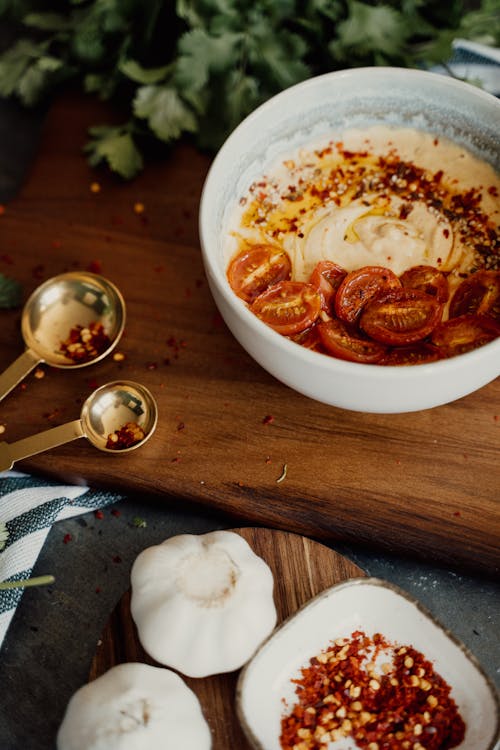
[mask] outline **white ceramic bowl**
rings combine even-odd
[[[237,340],[258,363],[279,380],[303,394],[324,403],[355,411],[392,413],[422,410],[453,401],[482,387],[500,374],[500,339],[466,354],[432,363],[405,367],[390,367],[346,362],[306,349],[278,334],[253,315],[231,289],[227,280],[223,249],[228,220],[237,200],[278,156],[331,133],[335,129],[376,123],[412,127],[448,137],[487,161],[500,171],[500,100],[473,86],[441,75],[417,70],[379,67],[352,69],[319,76],[287,89],[264,104],[244,120],[229,137],[216,156],[205,182],[200,205],[200,235],[204,265],[212,294],[223,318]]]
[[[375,578],[358,578],[339,584],[318,595],[282,624],[260,648],[241,673],[237,690],[237,709],[239,719],[252,747],[258,750],[280,750],[279,736],[285,701],[292,707],[296,698],[291,680],[300,678],[300,669],[307,666],[311,658],[327,648],[330,642],[337,638],[350,637],[355,630],[362,630],[369,638],[379,632],[390,642],[412,647],[421,652],[451,688],[451,694],[466,725],[465,738],[455,750],[498,750],[500,726],[498,695],[493,685],[466,647],[437,622],[424,607],[399,588]],[[355,750],[357,746],[352,739],[345,738],[327,746],[326,750]]]

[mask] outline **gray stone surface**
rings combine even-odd
[[[56,581],[52,587],[26,590],[0,653],[0,750],[52,750],[55,746],[55,736],[68,700],[74,691],[85,682],[100,633],[112,609],[129,585],[130,568],[137,554],[146,547],[179,533],[202,533],[218,528],[229,528],[236,525],[226,518],[195,512],[174,501],[169,506],[128,498],[105,510],[101,521],[92,513],[57,524],[51,531],[37,563],[34,574],[54,573]],[[369,574],[395,583],[419,600],[472,651],[496,685],[500,688],[500,583],[481,576],[467,575],[417,562],[335,545],[334,548],[352,559]],[[146,528],[137,528],[132,521],[139,516],[147,523]],[[64,543],[65,534],[71,534],[72,542]]]

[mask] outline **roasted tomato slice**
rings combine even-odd
[[[309,282],[318,289],[322,298],[322,307],[325,311],[330,312],[337,291],[340,284],[347,274],[347,271],[331,261],[320,261],[316,266],[311,275]]]
[[[270,287],[253,301],[250,309],[264,322],[279,333],[289,336],[309,328],[318,318],[321,308],[321,297],[319,293],[314,287],[307,283],[288,281],[282,281]]]
[[[473,314],[465,314],[440,323],[432,333],[431,342],[438,347],[444,357],[450,357],[470,351],[486,344],[500,336],[500,325],[491,319]]]
[[[439,303],[443,303],[447,302],[449,295],[448,281],[445,275],[435,267],[426,265],[419,265],[408,269],[400,276],[401,285],[405,288],[416,289],[422,291],[435,297]]]
[[[390,269],[377,266],[366,266],[351,272],[347,274],[339,286],[335,299],[335,310],[337,317],[348,323],[356,322],[366,304],[375,297],[395,289],[401,289],[401,283],[399,279]]]
[[[310,327],[294,335],[290,336],[291,340],[308,349],[319,351],[324,351],[318,331],[318,326],[316,322]]]
[[[372,300],[364,309],[360,318],[359,325],[364,332],[377,341],[389,345],[404,345],[420,341],[431,333],[441,320],[442,314],[442,307],[433,296],[417,290],[408,290],[402,289]]]
[[[417,343],[405,346],[401,346],[390,348],[387,353],[379,363],[388,366],[399,366],[423,364],[436,361],[442,358],[442,355],[438,348],[426,342],[417,342]]]
[[[276,283],[290,278],[291,272],[291,262],[287,253],[283,250],[272,245],[264,244],[257,244],[246,249],[234,257],[230,263],[227,272],[228,280],[234,292],[245,301],[250,302],[270,286]]]
[[[487,316],[500,323],[500,271],[479,270],[463,281],[453,294],[449,309],[449,317],[453,318],[468,314],[478,314]]]
[[[349,361],[368,364],[373,364],[377,363],[382,359],[386,352],[386,347],[379,343],[365,338],[354,332],[351,332],[347,326],[341,321],[337,319],[333,319],[326,322],[320,322],[317,327],[320,338],[326,350],[335,357]]]

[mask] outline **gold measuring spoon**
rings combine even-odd
[[[157,422],[157,404],[149,390],[142,385],[129,381],[115,381],[102,386],[94,391],[83,404],[80,418],[10,444],[5,442],[0,442],[0,471],[11,469],[15,462],[53,448],[80,437],[86,437],[90,443],[100,450],[108,453],[121,454],[134,450],[142,446],[154,432]]]
[[[77,271],[58,275],[46,281],[34,291],[27,301],[22,312],[21,329],[26,349],[0,376],[0,400],[6,395],[39,363],[46,363],[54,367],[67,369],[83,367],[101,360],[116,346],[122,334],[125,323],[125,302],[120,292],[111,282],[95,274]]]

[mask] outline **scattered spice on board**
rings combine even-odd
[[[274,417],[271,415],[267,415],[263,418],[262,423],[266,425],[269,424],[270,424],[274,422]]]
[[[68,533],[64,535],[63,539],[63,543],[66,544],[72,541],[73,538],[71,534],[69,533]]]
[[[106,448],[112,450],[122,450],[131,447],[144,439],[145,433],[141,426],[134,422],[128,422],[107,436]]]
[[[459,745],[465,737],[465,724],[451,695],[451,688],[440,675],[435,672],[432,663],[413,647],[390,643],[381,633],[368,637],[363,631],[354,631],[350,637],[337,639],[326,649],[310,660],[309,665],[301,670],[301,677],[295,680],[298,701],[282,719],[280,742],[282,750],[326,750],[329,744],[345,737],[352,737],[358,747],[367,750],[448,750]]]
[[[76,325],[71,329],[67,340],[61,343],[60,350],[71,360],[78,363],[89,361],[95,358],[108,349],[111,344],[111,340],[104,330],[102,323],[93,321],[86,326]]]

